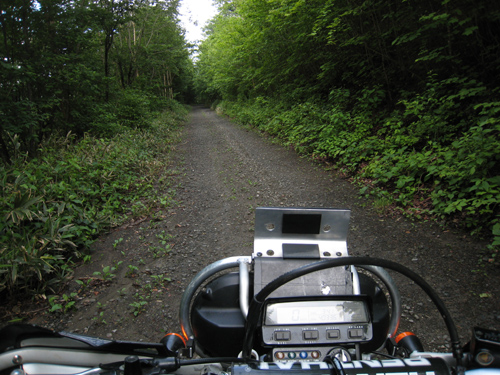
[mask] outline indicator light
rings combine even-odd
[[[320,357],[320,352],[318,351],[315,351],[311,352],[311,357],[315,359],[321,358]]]
[[[288,356],[290,359],[295,359],[296,357],[296,353],[294,352],[290,352],[289,351]]]
[[[284,359],[285,358],[285,354],[282,352],[276,352],[275,355],[276,358],[280,360]]]
[[[424,350],[423,346],[418,338],[414,333],[410,332],[404,332],[400,334],[399,334],[395,339],[397,345],[405,349],[410,353],[414,352],[415,351],[423,352]]]
[[[483,366],[487,366],[491,364],[494,360],[494,358],[492,354],[486,351],[480,351],[476,356],[476,362]]]
[[[308,357],[308,353],[304,351],[300,352],[300,356],[303,360],[304,359]]]

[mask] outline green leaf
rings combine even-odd
[[[467,36],[472,34],[479,29],[478,26],[470,26],[472,27],[468,27],[463,33],[464,36]]]

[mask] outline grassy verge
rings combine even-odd
[[[174,111],[165,111],[152,121],[147,128],[124,131],[110,138],[99,138],[88,135],[76,141],[69,135],[63,138],[53,138],[43,143],[36,159],[28,160],[21,154],[16,155],[12,164],[0,168],[0,281],[0,294],[42,294],[56,291],[61,280],[71,273],[72,263],[85,256],[85,251],[97,236],[112,227],[134,218],[153,215],[172,204],[173,194],[169,187],[169,154],[171,147],[178,139],[181,127],[187,111],[179,106]],[[14,136],[12,141],[14,149],[20,141]]]

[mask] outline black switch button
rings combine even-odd
[[[291,335],[290,331],[275,331],[274,335],[276,341],[288,341],[291,339]]]
[[[357,329],[349,329],[348,331],[348,335],[350,339],[359,339],[363,338],[363,329],[359,329],[359,328]]]
[[[339,339],[340,337],[340,331],[338,330],[327,330],[327,339]]]
[[[317,340],[319,337],[319,332],[316,330],[305,330],[307,331],[303,331],[303,339],[306,340]]]

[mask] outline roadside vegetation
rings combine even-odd
[[[221,10],[207,29],[207,38],[201,44],[198,64],[197,92],[201,100],[243,123],[252,125],[303,153],[330,164],[360,183],[362,194],[374,195],[378,205],[397,209],[420,218],[432,218],[491,239],[487,252],[493,264],[500,248],[500,42],[497,37],[500,7],[488,1],[461,1],[434,0],[418,3],[398,0],[386,1],[233,0],[220,2]]]
[[[155,215],[172,204],[173,196],[170,186],[169,154],[187,114],[186,104],[192,96],[192,63],[190,49],[178,20],[178,1],[158,2],[137,0],[103,1],[34,1],[14,0],[7,3],[0,13],[3,37],[0,47],[0,218],[0,298],[43,295],[57,292],[61,281],[71,274],[74,264],[85,259],[89,246],[100,234],[124,222]]]
[[[74,264],[84,259],[91,243],[102,233],[126,221],[158,215],[173,204],[175,197],[170,185],[172,171],[169,161],[171,145],[179,140],[180,126],[187,112],[185,108],[179,106],[176,113],[166,110],[154,120],[147,129],[130,129],[107,139],[88,135],[76,141],[71,135],[46,140],[40,146],[37,158],[27,159],[24,153],[15,154],[11,164],[1,169],[0,224],[0,251],[2,258],[0,266],[0,291],[11,295],[55,293],[59,287],[59,282],[71,274]],[[17,149],[19,145],[16,136],[12,141]]]
[[[185,103],[203,102],[294,147],[299,152],[331,165],[361,184],[361,193],[375,195],[379,206],[395,207],[416,217],[437,219],[492,239],[487,251],[493,264],[500,248],[500,42],[499,38],[500,3],[483,0],[378,1],[298,0],[216,0],[221,11],[206,28],[206,39],[199,44],[197,59],[190,58],[195,47],[186,42],[179,20],[179,0],[160,1],[140,0],[10,0],[0,12],[2,36],[0,50],[0,297],[53,293],[99,234],[125,221],[153,215],[172,203],[173,193],[169,189],[168,154],[186,114]],[[170,250],[166,239],[153,252],[157,257]],[[71,296],[64,302],[71,307]]]

